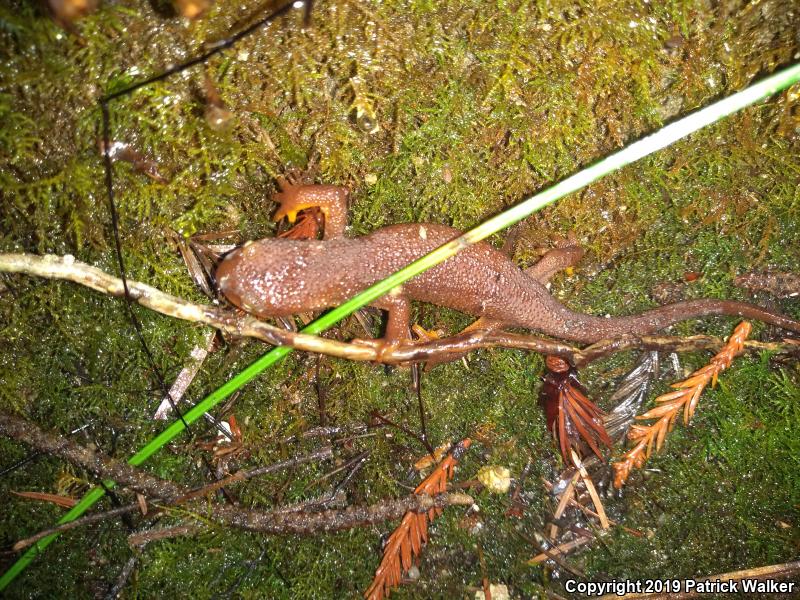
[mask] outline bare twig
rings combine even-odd
[[[573,550],[577,548],[593,541],[594,537],[581,537],[546,550],[529,560],[526,564],[535,565],[545,561],[557,557],[563,557],[570,553]]]
[[[580,510],[589,517],[600,519],[599,514],[588,508],[573,498],[569,498],[568,504]],[[608,524],[621,527],[625,531],[637,537],[642,537],[643,533],[639,531],[626,527],[611,519],[608,519]],[[541,479],[547,491],[550,492],[554,488],[553,484],[544,478]]]
[[[251,531],[269,534],[309,534],[344,530],[400,518],[407,512],[423,513],[454,505],[470,506],[475,500],[469,495],[462,493],[440,493],[435,495],[424,495],[412,494],[396,500],[385,500],[371,506],[352,506],[342,509],[313,512],[289,512],[279,509],[271,511],[248,510],[229,506],[212,507],[207,517],[221,524]]]
[[[61,458],[72,464],[85,469],[104,479],[111,479],[122,485],[148,497],[166,500],[182,496],[186,490],[172,482],[155,477],[132,467],[123,462],[113,459],[56,434],[46,432],[31,422],[11,414],[0,412],[0,435],[25,443],[44,453]]]
[[[139,559],[139,553],[136,553],[128,559],[114,584],[105,597],[105,600],[115,600],[121,593],[131,576]]]
[[[724,346],[723,340],[712,336],[694,336],[686,338],[663,336],[624,336],[618,339],[600,341],[584,349],[547,339],[504,332],[493,332],[477,330],[423,343],[410,343],[380,350],[371,346],[345,343],[310,335],[283,330],[251,317],[213,306],[194,304],[170,295],[144,283],[127,281],[130,298],[145,307],[168,316],[214,327],[233,335],[255,338],[270,344],[290,346],[298,350],[320,353],[352,360],[404,364],[461,354],[480,348],[499,346],[560,356],[567,359],[578,368],[598,358],[620,351],[637,348],[664,350],[676,352],[704,350],[718,350]],[[124,296],[124,288],[121,280],[97,268],[78,261],[72,256],[17,254],[0,254],[0,272],[22,273],[52,279],[69,280],[103,293],[115,296]],[[776,353],[800,356],[800,347],[796,344],[771,343],[748,341],[745,348],[759,351],[766,350]]]
[[[318,512],[300,513],[278,509],[274,511],[245,510],[229,506],[213,508],[209,518],[222,524],[260,533],[275,534],[306,534],[337,531],[397,519],[409,512],[422,514],[449,506],[470,506],[475,503],[472,497],[463,493],[440,493],[435,495],[419,494],[412,494],[399,499],[383,501],[372,506],[353,506],[338,510],[327,510]],[[129,537],[129,545],[138,546],[153,540],[193,534],[202,530],[203,526],[189,524],[154,531]]]
[[[314,462],[329,459],[333,457],[332,447],[327,446],[310,454],[289,459],[269,465],[255,468],[245,471],[240,471],[205,486],[190,491],[173,502],[177,504],[201,497],[218,489],[232,484],[259,476],[275,472],[309,462]]]
[[[475,501],[464,493],[440,494],[414,494],[398,500],[388,500],[372,506],[353,506],[340,510],[329,510],[312,513],[302,512],[288,512],[278,509],[271,511],[248,510],[231,506],[209,506],[204,516],[220,524],[269,534],[330,532],[399,518],[409,511],[422,512],[439,509],[449,505],[470,505]],[[34,424],[15,416],[0,412],[0,434],[30,445],[43,452],[62,458],[103,478],[112,478],[119,484],[151,497],[164,500],[163,504],[172,504],[185,501],[193,491],[176,484],[145,473],[129,465],[83,447],[71,441],[43,431]],[[51,534],[138,510],[139,502],[133,503],[107,512],[82,518],[38,534],[18,543],[19,549]]]
[[[197,524],[182,525],[155,529],[134,534],[128,536],[128,544],[133,548],[140,548],[153,541],[195,534],[205,529],[203,525]]]
[[[341,434],[353,436],[352,435],[362,434],[368,430],[368,425],[359,423],[353,426],[318,426],[296,434],[283,438],[280,443],[287,444],[292,443],[303,439],[307,439],[317,437],[332,437]]]
[[[12,546],[12,550],[16,552],[24,549],[32,545],[42,539],[54,533],[58,533],[110,519],[124,514],[128,514],[139,510],[139,504],[138,502],[106,511],[89,515],[39,532],[27,538],[18,541]],[[151,511],[149,516],[154,516],[155,512]]]

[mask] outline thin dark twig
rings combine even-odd
[[[434,449],[428,439],[427,432],[426,412],[421,392],[421,371],[419,363],[415,363],[412,368],[412,373],[415,369],[417,373],[416,384],[416,393],[420,418],[421,436],[421,440],[425,446],[430,456],[434,458]]]
[[[27,456],[13,464],[0,470],[0,478],[12,472],[44,454],[42,451],[37,450],[28,454]],[[91,424],[91,421],[69,432],[67,435],[73,435],[88,428]]]
[[[42,455],[42,452],[36,451],[30,453],[26,456],[15,463],[11,465],[0,470],[0,478],[12,472],[27,464]]]
[[[355,463],[353,467],[338,485],[331,492],[329,501],[335,499],[339,492],[343,490],[349,483],[353,479],[355,475],[363,466],[366,462],[371,452],[366,450],[350,462],[350,464]],[[327,503],[323,503],[324,506]]]
[[[105,600],[115,600],[120,594],[130,578],[139,559],[139,553],[136,553],[130,557],[124,566],[117,579],[105,597]]]
[[[297,457],[246,471],[240,471],[210,484],[189,491],[182,496],[176,499],[176,503],[182,503],[195,498],[204,496],[224,486],[256,477],[262,475],[275,472],[306,463],[329,459],[333,456],[332,447],[327,445],[326,447],[307,455]]]
[[[230,37],[209,45],[210,49],[198,56],[178,65],[172,67],[159,74],[108,94],[99,100],[102,105],[154,83],[164,80],[174,75],[206,61],[222,51],[231,47],[263,26],[268,24],[289,11],[293,6],[294,2],[290,1],[277,9],[273,12]]]
[[[327,395],[327,391],[320,381],[320,370],[321,356],[317,355],[315,358],[315,373],[314,377],[315,389],[318,400],[318,408],[320,416],[320,426],[325,427],[327,424],[326,399]]]
[[[221,494],[229,504],[238,505],[238,499],[225,486],[226,484],[222,482],[225,478],[217,474],[216,470],[206,456],[204,454],[201,459],[206,469],[208,474],[213,481],[210,485],[215,487]]]
[[[150,542],[181,536],[196,534],[205,528],[200,524],[191,523],[154,529],[138,533],[128,536],[128,542],[129,546],[141,549]]]
[[[362,465],[365,460],[369,455],[371,451],[364,451],[355,457],[349,460],[342,465],[327,473],[305,487],[304,491],[314,486],[319,484],[340,472],[347,469],[352,465],[356,465],[353,471],[345,478],[344,483],[346,483]],[[342,485],[341,483],[325,500],[319,502],[319,504],[324,504],[330,501],[335,495],[335,494]]]
[[[236,580],[231,585],[228,589],[225,594],[212,597],[212,600],[216,600],[218,598],[233,598],[234,593],[238,591],[247,579],[247,578],[251,576],[255,569],[264,558],[266,556],[267,550],[266,546],[261,546],[261,551],[259,555],[255,560],[249,561],[245,561],[245,567],[246,567]],[[226,571],[227,567],[219,574],[221,575]]]
[[[111,220],[115,251],[123,287],[126,308],[129,318],[137,337],[160,387],[174,412],[183,424],[187,432],[191,436],[193,431],[185,420],[182,413],[178,408],[155,361],[154,357],[144,337],[141,325],[133,309],[133,303],[127,281],[127,274],[121,244],[119,229],[119,218],[114,198],[113,169],[110,146],[110,114],[107,101],[101,101],[104,168],[105,172],[105,184]]]
[[[354,426],[318,426],[294,435],[283,438],[279,443],[288,444],[296,442],[301,439],[305,439],[317,437],[331,437],[343,433],[350,435],[356,435],[365,433],[368,428],[366,424],[358,424]],[[352,438],[343,438],[347,440]]]
[[[120,508],[124,506],[117,493],[107,486],[105,482],[101,480],[98,485],[103,488],[105,494],[114,508]],[[132,533],[135,528],[135,526],[128,512],[123,512],[120,516],[123,524],[127,528],[129,533]]]
[[[105,511],[88,515],[41,531],[27,538],[17,541],[12,548],[15,551],[19,551],[34,544],[40,540],[48,536],[106,520],[119,516],[128,514],[138,511],[140,506],[137,502]]]
[[[372,412],[373,419],[377,419],[384,424],[398,429],[414,439],[420,442],[426,450],[432,455],[434,454],[434,450],[426,440],[416,433],[404,426],[394,422],[383,416],[376,410]]]
[[[151,77],[106,95],[99,100],[102,118],[103,149],[106,191],[110,210],[115,248],[120,274],[123,284],[128,314],[142,348],[164,394],[174,412],[181,421],[190,437],[193,433],[176,404],[156,363],[153,355],[144,337],[140,322],[136,317],[132,307],[132,301],[127,283],[127,278],[119,232],[119,219],[114,199],[113,178],[113,168],[111,156],[110,113],[109,106],[110,102],[156,82],[161,81],[201,63],[205,63],[209,58],[233,46],[241,40],[289,11],[293,7],[293,2],[288,2],[271,13],[230,37],[215,43],[211,49],[196,57]],[[231,440],[230,434],[213,416],[207,415],[207,419],[225,436]],[[310,22],[311,2],[306,5],[304,20]]]

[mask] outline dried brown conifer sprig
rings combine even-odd
[[[605,462],[600,449],[601,444],[610,448],[613,444],[603,425],[604,413],[587,397],[585,389],[577,378],[577,372],[565,359],[551,355],[546,358],[547,371],[544,377],[539,400],[545,411],[548,429],[558,441],[563,460],[567,464],[571,463],[570,448],[577,448],[580,455],[585,455],[584,450],[587,445],[601,461]]]
[[[650,425],[632,425],[627,438],[637,443],[620,461],[613,463],[615,473],[614,486],[621,489],[633,468],[640,468],[651,454],[655,445],[656,452],[660,450],[668,432],[672,430],[678,414],[683,410],[684,424],[688,424],[695,411],[700,396],[710,381],[713,388],[716,384],[719,373],[729,367],[734,357],[742,352],[745,340],[751,331],[751,324],[744,320],[736,328],[721,351],[712,358],[709,364],[693,373],[685,380],[671,385],[677,390],[660,396],[655,401],[658,406],[635,418],[639,420],[658,419]]]
[[[423,513],[411,511],[406,512],[400,524],[393,532],[385,545],[383,558],[376,572],[372,583],[363,596],[368,600],[379,600],[390,595],[390,589],[400,584],[403,573],[408,571],[412,565],[412,558],[420,555],[422,545],[427,542],[427,531],[428,521],[431,521],[442,512],[442,508],[434,507]],[[414,492],[416,494],[434,495],[445,491],[448,480],[453,477],[455,466],[471,444],[471,440],[467,438],[457,444],[442,462],[437,465],[433,472],[418,485]]]

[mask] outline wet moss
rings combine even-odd
[[[167,181],[159,184],[121,161],[113,169],[128,276],[201,301],[168,235],[234,229],[240,241],[272,234],[274,178],[292,168],[308,170],[317,180],[351,187],[351,231],[360,235],[385,224],[428,220],[469,227],[626,143],[793,60],[798,51],[799,13],[789,0],[698,2],[403,2],[315,4],[314,27],[303,29],[295,12],[204,64],[111,103],[112,135],[155,162]],[[800,270],[798,89],[793,89],[692,136],[546,209],[520,226],[514,258],[525,267],[571,231],[590,252],[573,274],[554,277],[553,293],[576,309],[602,315],[630,313],[662,302],[657,289],[665,284],[682,297],[750,298],[732,285],[734,275],[753,269]],[[192,24],[156,13],[149,2],[109,3],[65,32],[32,4],[18,0],[0,7],[0,124],[0,251],[69,253],[111,272],[117,270],[98,145],[100,97],[177,63],[262,16],[264,2],[216,2],[207,16]],[[703,401],[691,429],[677,428],[667,447],[609,508],[629,526],[650,534],[638,540],[617,530],[607,542],[571,559],[591,577],[684,577],[784,561],[797,555],[798,371],[796,365],[751,356],[732,368]],[[465,459],[457,477],[467,479],[487,462],[506,464],[516,476],[531,462],[525,485],[526,512],[522,521],[506,518],[507,499],[478,495],[483,529],[477,537],[462,527],[459,511],[449,511],[436,524],[420,566],[420,580],[397,591],[398,597],[460,597],[480,587],[481,571],[474,543],[481,541],[490,580],[506,582],[519,597],[540,594],[566,573],[524,565],[538,551],[529,543],[554,509],[538,482],[560,468],[536,403],[542,358],[514,351],[482,350],[461,363],[439,367],[422,378],[434,445],[480,431],[482,442]],[[90,423],[76,438],[122,459],[161,430],[149,417],[162,396],[121,302],[63,283],[4,276],[0,278],[0,407],[24,414],[45,428],[66,432]],[[388,525],[311,538],[270,538],[214,529],[195,537],[157,542],[146,548],[123,596],[354,597],[368,587]],[[233,408],[251,455],[242,465],[269,463],[314,449],[318,442],[286,443],[284,438],[322,423],[313,381],[318,359],[296,354],[247,386]],[[53,595],[64,589],[85,598],[107,589],[130,556],[124,523],[110,522],[61,537],[9,590],[10,597]],[[373,410],[414,429],[420,422],[407,372],[323,358],[318,363],[327,423],[352,426],[368,421]],[[405,433],[380,429],[339,452],[340,461],[367,449],[370,457],[346,489],[351,501],[365,503],[403,494],[418,481],[407,470],[424,449]],[[57,491],[64,481],[64,465],[41,457],[1,479],[3,546],[54,523],[60,510],[8,495],[10,490]],[[331,489],[330,464],[318,464],[248,482],[234,489],[243,505],[267,506],[317,498]],[[157,366],[170,383],[205,331],[136,309]],[[153,458],[146,468],[189,486],[209,481],[198,443],[215,437],[203,424]],[[259,344],[232,342],[209,357],[186,397],[199,399],[264,352]],[[216,132],[203,120],[206,75],[236,118],[228,131]],[[631,353],[591,367],[583,377],[600,398],[635,358]],[[445,308],[417,306],[416,318],[423,326],[456,331],[470,319]],[[727,334],[734,320],[718,318],[679,324],[674,332]],[[365,130],[356,117],[358,103],[370,105],[379,129]],[[0,439],[0,455],[11,464],[27,454],[22,447]],[[333,332],[344,338],[364,335],[354,321]],[[759,297],[798,317],[800,306]],[[702,365],[707,355],[686,356],[689,369]],[[778,332],[759,326],[757,335],[774,338]],[[160,524],[176,523],[184,513],[174,512]]]

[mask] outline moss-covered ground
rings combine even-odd
[[[315,2],[310,29],[297,10],[200,66],[113,102],[112,134],[155,162],[167,183],[156,182],[121,161],[114,166],[122,243],[130,277],[202,302],[169,235],[233,230],[238,241],[271,235],[275,177],[292,169],[309,170],[318,181],[346,185],[352,190],[351,232],[361,235],[385,224],[428,220],[467,228],[680,115],[743,87],[800,56],[800,8],[793,0],[651,2],[390,0],[383,2]],[[552,291],[572,308],[596,314],[627,314],[664,301],[655,289],[682,297],[754,298],[732,285],[734,275],[754,269],[800,270],[800,89],[794,88],[707,129],[548,208],[519,226],[515,259],[526,266],[571,231],[589,251],[573,274],[556,276]],[[70,254],[115,273],[116,265],[98,147],[100,96],[200,53],[206,43],[220,40],[265,14],[269,2],[218,2],[196,23],[167,15],[161,2],[110,1],[67,31],[57,25],[33,2],[13,0],[0,4],[0,251]],[[797,364],[749,354],[705,394],[691,428],[678,427],[664,450],[609,506],[616,518],[647,534],[638,539],[620,531],[567,562],[591,578],[689,577],[794,560],[800,548],[800,371]],[[530,544],[554,508],[539,482],[560,469],[536,402],[542,358],[514,351],[487,350],[423,376],[433,444],[482,431],[482,440],[463,461],[457,478],[468,479],[485,463],[504,464],[517,476],[531,462],[524,488],[526,512],[520,521],[504,516],[508,499],[479,495],[483,528],[477,536],[459,525],[463,514],[454,508],[437,521],[422,559],[419,579],[397,591],[397,598],[471,598],[483,577],[476,547],[480,543],[489,580],[507,584],[515,597],[541,597],[569,573],[524,564],[539,551]],[[25,415],[46,429],[65,432],[90,423],[75,439],[124,459],[162,428],[149,419],[161,395],[121,302],[66,283],[0,276],[0,408]],[[219,529],[194,537],[152,543],[144,550],[122,597],[355,598],[367,587],[377,565],[387,524],[331,535],[279,539]],[[321,423],[317,386],[323,391],[327,424],[357,426],[375,409],[413,429],[419,422],[407,371],[294,354],[249,385],[233,407],[251,455],[239,465],[267,464],[314,449],[321,441],[280,441]],[[7,597],[102,597],[131,555],[127,524],[112,521],[62,536],[7,591]],[[39,457],[0,479],[0,547],[52,525],[63,509],[10,495],[25,490],[81,494],[93,480],[56,460]],[[416,480],[407,473],[424,448],[400,431],[380,431],[338,450],[340,461],[368,449],[370,458],[345,489],[351,503],[370,503],[405,494]],[[319,481],[334,465],[322,463],[251,481],[234,489],[243,505],[267,507],[321,496],[343,475]],[[146,339],[167,382],[175,378],[205,330],[138,310]],[[187,395],[201,398],[265,351],[258,343],[231,343],[210,356]],[[184,436],[150,460],[146,469],[189,486],[209,481],[195,442]],[[636,358],[630,353],[593,366],[582,375],[599,400]],[[217,133],[205,121],[204,77],[210,77],[235,118],[229,129]],[[415,317],[422,325],[455,331],[470,319],[446,309],[417,305]],[[718,318],[679,324],[672,332],[727,334],[736,321]],[[29,449],[0,439],[0,468],[27,456]],[[762,296],[754,299],[800,318],[800,304]],[[363,335],[354,320],[335,331],[344,338]],[[700,367],[708,354],[682,356],[686,367]],[[775,340],[781,332],[757,325],[754,335]],[[201,423],[194,440],[212,437]],[[15,558],[2,553],[0,569]],[[702,276],[687,284],[688,271]]]

